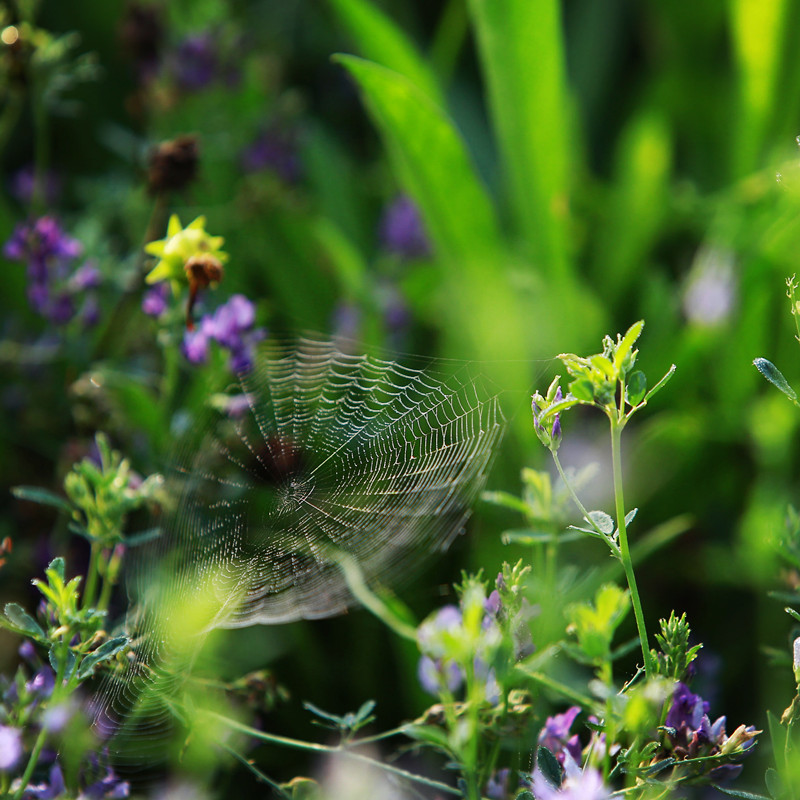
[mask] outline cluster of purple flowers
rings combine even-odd
[[[682,682],[678,682],[672,695],[670,708],[665,721],[665,738],[663,744],[668,754],[680,760],[714,756],[727,756],[737,760],[750,752],[755,743],[755,738],[759,732],[752,726],[740,725],[729,737],[726,733],[726,717],[722,716],[712,723],[708,715],[709,703],[694,693]],[[709,775],[713,780],[729,780],[738,776],[742,769],[742,764],[709,761],[710,770]]]
[[[3,254],[8,259],[25,263],[27,267],[28,287],[27,292],[30,305],[39,314],[58,326],[68,323],[78,314],[84,325],[89,326],[96,324],[99,318],[99,305],[94,290],[101,284],[101,274],[90,260],[77,267],[76,262],[80,257],[83,249],[79,242],[65,234],[56,220],[50,216],[44,216],[33,222],[18,224],[11,237],[4,245]]]
[[[418,664],[418,678],[423,689],[430,694],[438,696],[444,691],[452,693],[461,688],[465,679],[464,668],[452,655],[448,642],[459,640],[464,623],[463,610],[452,604],[443,607],[419,627],[417,637],[422,655]],[[485,600],[481,639],[477,645],[472,664],[475,677],[484,685],[484,696],[489,703],[495,704],[499,701],[500,691],[494,669],[490,668],[491,653],[498,645],[502,635],[497,622],[500,600],[496,590]]]
[[[27,666],[22,666],[15,681],[0,676],[0,714],[9,724],[0,724],[0,771],[10,776],[24,772],[28,756],[25,750],[25,730],[32,726],[46,729],[48,737],[62,734],[66,725],[79,708],[77,703],[69,702],[52,705],[52,698],[55,686],[55,675],[50,665],[42,663],[30,641],[25,641],[19,648],[20,655]],[[78,777],[81,790],[80,796],[92,800],[103,798],[127,798],[130,793],[130,785],[118,776],[109,765],[106,753],[89,753]],[[69,795],[55,750],[45,747],[39,755],[34,782],[27,784],[22,793],[23,800],[49,800]],[[21,777],[15,777],[11,785],[12,790],[20,789]]]
[[[195,329],[186,331],[183,344],[184,355],[193,365],[207,362],[210,342],[215,341],[230,352],[230,368],[235,374],[248,373],[253,367],[253,347],[267,335],[263,328],[254,328],[255,318],[255,305],[243,295],[234,295],[212,314],[204,315]]]
[[[593,767],[587,766],[581,769],[577,762],[568,756],[564,764],[564,777],[560,787],[553,786],[538,768],[534,771],[532,784],[535,797],[539,800],[610,800],[612,793],[604,783],[600,772]]]
[[[559,763],[563,766],[568,756],[576,762],[580,763],[582,749],[578,734],[571,733],[571,727],[581,710],[580,706],[572,706],[566,712],[548,717],[540,732],[538,741],[539,745],[545,747],[555,756]]]
[[[572,733],[571,728],[582,709],[575,705],[563,713],[548,717],[539,735],[538,744],[548,749],[555,757],[563,770],[563,779],[560,786],[555,786],[549,782],[538,765],[531,775],[520,775],[519,781],[512,781],[512,773],[507,769],[500,769],[492,775],[485,788],[486,796],[495,800],[505,800],[515,783],[532,789],[537,800],[609,800],[611,793],[598,770],[588,764],[581,769],[582,750],[578,734]]]

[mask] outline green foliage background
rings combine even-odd
[[[118,292],[128,284],[151,207],[142,182],[143,157],[149,144],[187,132],[201,136],[201,179],[170,205],[184,223],[203,212],[231,255],[224,289],[254,298],[271,331],[330,331],[337,302],[361,309],[360,342],[419,365],[419,356],[436,358],[436,369],[467,367],[501,390],[511,425],[490,484],[517,493],[520,467],[545,464],[532,432],[529,407],[531,393],[551,382],[557,352],[594,352],[602,334],[646,319],[641,361],[651,375],[677,364],[676,377],[627,438],[627,498],[640,509],[631,537],[677,515],[692,515],[689,530],[642,564],[640,580],[649,619],[687,610],[694,632],[723,664],[714,712],[763,727],[763,708],[782,709],[793,690],[786,672],[770,666],[763,644],[789,652],[790,622],[765,591],[780,584],[772,543],[781,530],[787,502],[797,501],[796,412],[752,367],[753,357],[768,356],[796,386],[799,362],[783,286],[800,254],[800,58],[800,3],[791,0],[625,3],[620,0],[450,0],[442,2],[179,0],[167,4],[168,41],[208,28],[228,43],[244,32],[240,85],[157,97],[150,108],[137,108],[134,79],[118,38],[122,2],[43,2],[37,23],[52,31],[79,31],[82,51],[96,51],[103,75],[73,91],[78,113],[50,120],[51,163],[66,179],[62,214]],[[14,346],[47,331],[26,309],[23,269],[6,262],[0,304],[0,369],[21,398],[6,405],[0,436],[0,484],[58,485],[71,444],[105,428],[142,473],[164,468],[173,421],[152,382],[160,357],[137,306],[105,318],[100,331],[33,365]],[[424,708],[414,677],[414,656],[363,613],[341,619],[235,633],[224,669],[232,673],[269,663],[297,696],[341,713],[374,696],[382,724]],[[500,531],[519,524],[514,517],[481,507],[467,537],[410,588],[406,599],[422,614],[444,601],[440,589],[465,565],[495,572],[501,562],[527,555],[524,548],[500,544]],[[238,155],[266,120],[278,118],[297,126],[304,178],[293,188],[239,170]],[[404,265],[388,261],[375,233],[382,208],[401,189],[420,209],[435,250],[432,258]],[[1,576],[11,595],[21,595],[54,517],[5,494],[1,501],[0,534],[15,538],[15,561]],[[729,314],[710,325],[686,317],[684,294],[704,257],[731,263],[735,299]],[[412,323],[401,343],[389,338],[375,289],[387,277],[397,283],[411,311]],[[32,159],[33,117],[27,104],[1,155],[5,175]],[[566,423],[564,460],[577,466],[598,436],[593,420],[577,416]],[[186,371],[179,398],[188,409],[203,403],[204,377]],[[5,242],[23,211],[6,192],[0,198],[0,237]],[[568,554],[582,565],[604,565],[601,548],[579,541]],[[94,393],[87,377],[102,374],[103,390]]]

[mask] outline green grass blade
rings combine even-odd
[[[443,105],[443,97],[436,78],[414,45],[400,28],[387,16],[367,0],[329,0],[339,19],[354,40],[361,55],[404,75],[438,105]]]
[[[447,320],[448,341],[443,344],[448,354],[493,361],[484,373],[505,390],[528,390],[527,362],[534,344],[534,332],[523,324],[522,304],[508,277],[509,261],[489,197],[477,176],[462,139],[448,116],[408,79],[398,73],[354,56],[338,55],[335,59],[344,65],[359,85],[368,111],[382,137],[399,180],[420,209],[436,255],[435,262],[442,278],[441,313]]]
[[[755,0],[733,0],[729,5],[733,47],[739,75],[739,102],[734,129],[733,175],[737,177],[747,174],[759,165],[765,138],[778,96],[775,91],[779,81],[786,21],[790,3],[785,0],[762,2]]]
[[[569,272],[566,240],[569,170],[569,127],[567,119],[567,97],[559,1],[554,0],[468,0],[489,95],[490,108],[518,230],[526,242],[528,253],[546,276],[565,276]]]

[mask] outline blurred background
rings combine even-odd
[[[488,484],[518,495],[522,467],[551,468],[530,426],[530,395],[559,373],[558,352],[598,353],[601,339],[645,318],[639,361],[653,384],[675,362],[676,377],[626,432],[627,504],[640,508],[631,537],[684,514],[681,531],[639,566],[648,620],[685,610],[704,649],[711,714],[764,728],[764,708],[782,712],[794,691],[787,669],[791,622],[768,592],[793,582],[774,553],[789,503],[797,501],[797,410],[755,372],[753,358],[768,357],[797,385],[799,359],[785,286],[800,253],[800,4],[792,0],[680,2],[510,1],[506,17],[482,0],[368,3],[364,0],[186,0],[94,3],[41,1],[0,10],[21,35],[0,45],[2,192],[0,196],[0,241],[36,207],[55,215],[101,275],[92,289],[95,305],[59,319],[31,307],[25,267],[7,256],[0,295],[0,540],[10,535],[14,550],[0,573],[3,600],[35,601],[29,583],[54,554],[67,552],[75,572],[87,555],[53,510],[12,498],[9,487],[27,483],[57,491],[70,464],[87,453],[96,430],[104,430],[142,476],[168,468],[170,444],[225,363],[219,359],[203,367],[171,359],[179,377],[166,401],[160,383],[174,340],[163,321],[142,311],[143,244],[164,236],[169,212],[186,224],[202,213],[230,256],[218,293],[249,297],[270,336],[312,331],[413,367],[470,375],[501,394],[510,426]],[[428,702],[415,679],[416,655],[363,611],[340,618],[231,633],[221,668],[231,676],[266,666],[291,693],[293,706],[266,723],[300,736],[317,735],[296,707],[304,699],[341,714],[374,697],[381,728],[422,712]],[[531,557],[530,548],[501,543],[503,530],[524,527],[516,514],[482,503],[455,546],[401,593],[420,618],[453,598],[449,586],[464,567],[494,575],[502,562]],[[585,504],[610,510],[608,442],[600,416],[574,411],[564,419],[563,463],[601,465]],[[153,147],[186,134],[196,138],[197,176],[179,186],[154,186]],[[564,560],[588,569],[606,566],[607,554],[593,541],[564,546]],[[5,634],[0,643],[0,670],[14,667],[16,644]],[[42,198],[31,198],[32,170],[48,175]],[[765,647],[787,654],[776,667]],[[333,57],[350,53],[380,65]]]

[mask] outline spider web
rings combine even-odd
[[[254,370],[240,380],[249,408],[236,420],[219,414],[194,429],[183,447],[175,477],[178,502],[175,514],[135,579],[141,642],[125,680],[113,684],[105,709],[118,719],[132,714],[138,721],[128,729],[153,743],[169,728],[163,698],[174,696],[190,670],[202,637],[212,629],[327,617],[344,612],[354,601],[340,565],[344,557],[355,563],[369,587],[394,586],[413,575],[423,559],[446,548],[463,529],[504,429],[498,398],[480,389],[475,381],[452,376],[443,378],[387,360],[343,353],[330,341],[301,339],[290,345],[268,341],[259,351]]]

